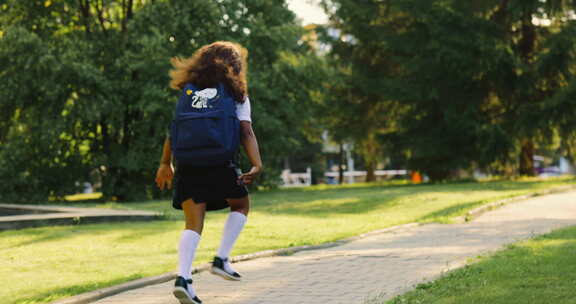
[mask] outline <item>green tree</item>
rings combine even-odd
[[[56,51],[50,49],[50,45],[34,34],[21,28],[10,28],[4,35],[0,44],[0,80],[0,98],[2,102],[0,106],[0,176],[4,182],[0,189],[0,199],[15,202],[30,200],[43,200],[52,195],[57,196],[72,192],[76,189],[75,182],[84,179],[89,172],[80,156],[83,143],[71,139],[67,130],[74,131],[77,127],[63,119],[53,119],[57,117],[66,116],[70,104],[74,102],[73,88],[69,87],[54,88],[59,81],[72,81],[76,75],[62,64]]]
[[[510,129],[520,147],[519,158],[519,173],[523,175],[534,175],[533,158],[535,149],[540,145],[545,144],[553,131],[560,127],[562,118],[555,115],[542,115],[542,108],[556,108],[556,111],[566,111],[565,107],[558,103],[569,104],[573,101],[569,100],[559,101],[568,83],[573,80],[575,58],[574,54],[575,46],[573,37],[576,23],[573,14],[576,2],[555,0],[535,1],[503,1],[492,6],[493,14],[486,14],[486,17],[495,22],[499,28],[500,39],[507,44],[514,58],[514,63],[506,73],[512,76],[507,86],[501,85],[496,90],[507,109],[507,119],[510,123]]]
[[[323,101],[318,110],[320,119],[334,141],[341,146],[345,142],[354,142],[354,149],[362,159],[367,171],[366,182],[374,181],[376,165],[382,160],[385,145],[378,137],[387,132],[393,123],[382,113],[388,113],[395,110],[397,103],[386,98],[379,90],[372,86],[379,82],[382,76],[382,63],[373,57],[369,50],[364,48],[364,43],[355,36],[347,27],[343,20],[336,19],[334,25],[318,29],[321,42],[330,46],[330,50],[325,61],[325,74]],[[333,31],[335,26],[340,31]]]
[[[364,1],[335,0],[323,2],[332,16],[333,25],[351,38],[337,40],[332,56],[350,65],[349,88],[365,113],[374,113],[376,104],[389,104],[388,111],[380,111],[380,118],[390,122],[381,139],[383,145],[407,156],[409,168],[423,171],[434,180],[447,179],[456,169],[488,168],[497,163],[509,163],[511,153],[518,153],[519,174],[533,175],[534,138],[544,138],[543,133],[553,127],[549,116],[538,115],[542,107],[556,107],[547,100],[566,85],[565,80],[570,79],[573,62],[572,40],[568,39],[574,23],[570,16],[574,5],[572,1],[454,1],[448,0]]]
[[[106,198],[114,197],[122,201],[159,196],[152,183],[161,147],[178,93],[168,89],[169,57],[188,56],[200,46],[218,40],[233,40],[249,48],[249,92],[253,106],[254,127],[260,141],[263,156],[267,169],[261,184],[271,184],[277,178],[282,158],[299,149],[304,149],[295,138],[303,137],[302,125],[307,113],[297,110],[302,103],[301,94],[295,94],[304,78],[292,79],[286,72],[292,63],[283,54],[308,55],[308,47],[299,43],[303,31],[284,1],[251,1],[225,0],[216,2],[167,0],[163,1],[128,0],[116,1],[85,0],[79,1],[22,1],[10,0],[1,6],[0,27],[2,34],[0,52],[0,90],[3,94],[0,112],[3,118],[0,138],[3,148],[0,152],[1,176],[22,172],[21,178],[12,180],[1,188],[2,200],[11,200],[19,194],[23,201],[32,198],[24,190],[31,180],[37,183],[37,199],[45,199],[51,195],[58,197],[71,192],[76,182],[89,180],[89,173],[95,170],[102,176],[102,189]],[[292,87],[284,83],[295,83]]]

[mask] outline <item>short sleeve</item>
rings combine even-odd
[[[250,101],[248,97],[246,97],[244,103],[237,103],[236,106],[236,112],[237,116],[240,121],[246,121],[251,122],[251,110]]]

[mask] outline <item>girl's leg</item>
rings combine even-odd
[[[182,205],[185,215],[185,219],[186,223],[185,225],[185,229],[194,231],[199,234],[201,234],[203,229],[204,220],[206,211],[206,203],[195,203],[192,199],[188,199],[182,203]]]
[[[178,272],[180,276],[187,280],[191,278],[191,269],[197,247],[200,240],[200,236],[202,232],[204,219],[206,210],[206,203],[201,203],[197,204],[191,199],[187,199],[182,205],[185,215],[186,222],[185,229],[182,233],[179,245],[179,265]],[[193,298],[195,296],[195,292],[190,283],[187,288]]]
[[[246,216],[248,215],[250,207],[250,200],[248,195],[244,197],[236,199],[227,199],[227,201],[230,207],[232,213],[233,212],[237,212],[241,213]]]
[[[231,209],[230,213],[225,224],[223,235],[220,246],[216,256],[225,261],[223,266],[225,271],[231,273],[235,272],[230,266],[229,262],[227,260],[232,249],[236,241],[246,222],[250,206],[249,196],[237,199],[227,199]]]

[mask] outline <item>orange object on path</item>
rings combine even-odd
[[[414,184],[418,184],[422,183],[422,178],[421,174],[417,171],[413,171],[411,174],[411,180]]]

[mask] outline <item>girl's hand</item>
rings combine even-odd
[[[238,177],[238,182],[245,185],[250,184],[253,182],[260,173],[262,169],[262,168],[257,166],[253,166],[250,170],[249,172],[242,174]]]
[[[155,178],[156,183],[160,189],[160,190],[164,190],[166,186],[167,189],[171,189],[173,176],[174,175],[172,166],[169,164],[161,164],[158,169],[156,175],[156,180]]]

